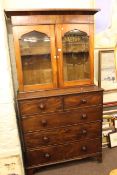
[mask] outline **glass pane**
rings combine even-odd
[[[64,70],[64,81],[71,81],[78,80],[89,79],[90,75],[89,55],[89,38],[87,34],[87,33],[80,31],[76,29],[66,32],[62,39],[63,51]]]
[[[26,34],[22,36],[20,40],[21,56],[22,61],[23,77],[24,85],[43,84],[47,84],[52,83],[52,70],[51,63],[50,44],[50,39],[46,34],[35,31],[33,31],[31,32]]]

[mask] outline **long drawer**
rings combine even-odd
[[[45,131],[46,132],[40,131],[42,132],[36,132],[25,134],[24,136],[26,148],[31,149],[29,148],[34,148],[42,146],[53,145],[64,143],[68,143],[72,141],[84,139],[90,139],[97,138],[101,136],[101,122],[94,122],[96,123],[76,125],[63,128],[54,129],[47,132]]]
[[[63,112],[54,113],[41,115],[34,115],[29,117],[22,118],[22,122],[23,132],[26,133],[30,131],[36,131],[50,129],[59,127],[64,126],[76,124],[81,123],[94,121],[98,120],[102,120],[102,106],[100,106],[96,107],[80,108],[77,110],[75,110]]]
[[[97,105],[102,105],[102,92],[98,93],[100,92],[96,93],[98,92],[95,92],[91,93],[84,93],[80,94],[68,95],[64,97],[64,109],[70,110],[68,109],[75,108],[88,106]]]
[[[90,140],[86,140],[78,142],[76,142],[68,144],[56,146],[46,147],[39,149],[35,150],[31,150],[26,153],[27,166],[32,166],[41,165],[45,164],[54,163],[66,160],[74,159],[78,157],[83,156],[87,157],[89,154],[91,157],[91,154],[99,152],[101,152],[101,139],[99,138],[100,139]]]
[[[62,111],[63,109],[62,97],[52,97],[48,98],[41,98],[37,99],[25,100],[19,102],[20,114],[23,115],[29,115],[39,113],[39,114],[43,113],[54,112],[58,111]]]

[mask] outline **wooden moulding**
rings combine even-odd
[[[22,9],[5,9],[5,12],[8,17],[13,16],[19,16],[23,15],[21,16],[28,15],[35,15],[45,13],[47,15],[57,13],[58,15],[63,14],[69,14],[67,13],[71,14],[69,13],[74,14],[72,13],[76,14],[81,15],[79,14],[84,14],[84,11],[86,15],[89,14],[89,15],[93,15],[99,11],[101,10],[99,9],[86,9],[70,8],[56,8],[58,9],[54,8],[47,8],[45,9],[30,9],[26,10]]]
[[[93,20],[92,15],[93,15],[100,10],[98,9],[47,9],[25,10],[11,10],[7,9],[6,8],[5,13],[8,18],[11,17],[12,25],[28,25],[43,24],[47,24],[64,23],[93,23]]]
[[[93,19],[90,20],[90,16],[88,15],[85,16],[81,15],[77,16],[76,14],[76,16],[72,15],[58,15],[60,16],[53,14],[55,15],[38,15],[35,17],[34,15],[28,16],[13,16],[11,17],[12,25],[29,25],[44,24],[58,24],[63,23],[65,24],[70,23],[74,24],[75,23],[93,23]]]
[[[84,92],[84,93],[89,92],[95,92],[100,91],[101,94],[103,91],[103,89],[97,87],[92,85],[91,87],[91,85],[89,86],[85,85],[87,86],[79,86],[71,88],[57,89],[52,90],[38,91],[26,92],[22,92],[18,93],[18,100],[23,100],[32,98],[30,99],[32,99],[44,97],[56,96],[63,95],[80,93],[80,94]]]

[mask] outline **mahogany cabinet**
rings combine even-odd
[[[102,157],[101,140],[102,116],[102,106],[103,102],[102,98],[103,94],[103,90],[94,85],[94,42],[94,14],[99,10],[95,9],[39,9],[41,10],[17,11],[6,11],[6,15],[11,18],[13,32],[15,53],[19,88],[17,97],[19,113],[18,121],[21,138],[23,156],[24,158],[24,164],[27,175],[32,175],[39,168],[48,165],[89,157],[96,157],[100,162]]]

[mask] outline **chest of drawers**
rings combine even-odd
[[[26,171],[28,175],[33,174],[35,169],[39,168],[43,166],[54,164],[87,157],[97,157],[98,160],[101,161],[101,139],[102,117],[102,106],[103,102],[102,97],[102,90],[95,86],[88,86],[80,88],[71,88],[68,90],[56,90],[52,91],[50,90],[43,92],[32,92],[32,94],[24,93],[19,94],[18,99],[19,108],[20,114],[19,121],[21,133],[22,142],[24,154],[24,158],[26,167]]]

